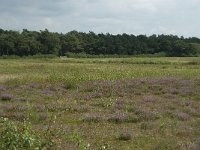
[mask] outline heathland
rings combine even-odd
[[[192,149],[196,150],[200,148],[200,57],[157,57],[143,58],[139,57],[121,58],[72,58],[62,57],[60,58],[40,58],[0,59],[0,138],[0,149],[93,149],[146,150],[152,149],[153,150],[185,150]]]

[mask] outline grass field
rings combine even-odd
[[[31,123],[31,131],[43,140],[50,141],[43,144],[43,149],[84,149],[99,150],[104,149],[135,150],[177,150],[200,149],[200,57],[169,58],[165,57],[161,58],[106,58],[76,59],[62,57],[64,58],[42,59],[0,59],[0,117],[7,118],[19,128],[25,122]],[[1,121],[0,131],[6,130]]]

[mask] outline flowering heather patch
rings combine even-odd
[[[135,113],[138,117],[140,120],[147,121],[155,120],[159,118],[159,117],[156,113],[143,109],[139,109],[135,111]]]
[[[91,94],[83,96],[83,99],[87,101],[88,100],[92,100],[93,98]]]
[[[185,121],[190,120],[191,117],[189,117],[191,116],[186,113],[180,112],[178,112],[174,114],[174,117],[181,121]]]
[[[200,118],[200,109],[198,108],[199,109],[191,108],[188,110],[188,112],[191,116],[198,117]]]
[[[186,95],[186,96],[190,95],[190,96],[199,92],[198,89],[194,89],[193,87],[189,86],[182,86],[182,88],[181,86],[179,90],[178,90],[181,95]]]
[[[27,105],[25,105],[21,104],[23,105],[18,105],[14,106],[14,108],[16,111],[23,112],[27,111],[29,108]]]
[[[123,99],[119,99],[115,102],[114,109],[120,110],[124,108],[125,102]]]
[[[149,96],[145,96],[143,99],[144,102],[149,103],[153,103],[157,101],[155,100],[157,100],[155,96],[151,95],[147,95]]]
[[[10,115],[6,116],[6,117],[14,119],[14,120],[23,121],[26,119],[27,119],[27,114],[23,112],[17,112],[17,113]]]
[[[2,85],[0,85],[0,91],[5,91],[6,89],[6,87]]]
[[[41,86],[41,84],[39,83],[33,83],[29,85],[31,88],[40,88]]]
[[[15,107],[14,106],[9,104],[4,104],[6,105],[3,105],[1,109],[7,112],[10,111],[14,110]]]
[[[27,107],[26,105],[19,105],[9,104],[5,104],[0,108],[3,110],[5,110],[3,111],[9,113],[7,112],[12,112],[19,113],[17,112],[23,113],[21,112],[26,112],[28,108]]]
[[[192,106],[192,102],[187,100],[188,101],[181,102],[181,106],[186,107]]]
[[[44,90],[43,93],[47,96],[53,96],[54,95],[54,91],[52,91],[48,89]]]
[[[184,148],[180,147],[184,150],[200,150],[200,139],[198,139],[193,143],[191,143],[183,147]]]
[[[1,96],[1,100],[6,101],[12,100],[14,97],[12,94],[4,94]]]
[[[176,95],[191,95],[200,93],[200,88],[196,87],[195,89],[193,83],[191,80],[185,80],[181,78],[175,77],[160,77],[158,78],[144,78],[132,80],[123,80],[111,81],[105,80],[91,81],[83,83],[78,86],[78,91],[81,92],[89,92],[91,96],[92,97],[96,98],[101,97],[108,97],[113,96],[124,97],[136,95],[143,95],[150,94],[161,95],[165,94],[165,95],[169,94]],[[87,98],[90,99],[90,97]]]
[[[108,120],[110,122],[118,123],[129,122],[129,118],[128,115],[122,113],[119,113],[115,114],[109,117]]]
[[[195,150],[200,150],[200,138],[198,139],[197,139],[194,145]]]
[[[104,94],[99,91],[95,91],[97,92],[92,92],[88,94],[83,96],[83,99],[86,100],[91,100],[96,98],[100,98],[106,95],[102,95]],[[81,99],[82,99],[82,98],[81,97]]]

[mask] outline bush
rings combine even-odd
[[[1,136],[0,145],[0,149],[3,150],[23,150],[21,149],[31,150],[35,149],[39,150],[46,149],[46,147],[48,147],[47,143],[52,143],[46,140],[48,139],[44,139],[40,138],[41,136],[35,134],[31,129],[30,123],[26,122],[24,122],[21,124],[17,124],[11,121],[10,121],[6,118],[0,118],[0,138]]]

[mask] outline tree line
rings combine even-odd
[[[195,37],[189,38],[179,37],[175,35],[153,35],[149,36],[143,35],[122,34],[113,35],[108,33],[106,34],[101,33],[97,34],[93,32],[85,33],[84,32],[72,31],[65,34],[61,33],[53,32],[49,32],[47,29],[39,31],[30,31],[24,28],[22,32],[17,31],[0,29],[0,56],[5,55],[14,55],[23,56],[43,54],[52,54],[60,56],[64,56],[68,53],[80,54],[81,53],[93,55],[131,55],[154,54],[158,54],[166,56],[196,56],[199,52],[198,47],[200,43],[200,39]]]

